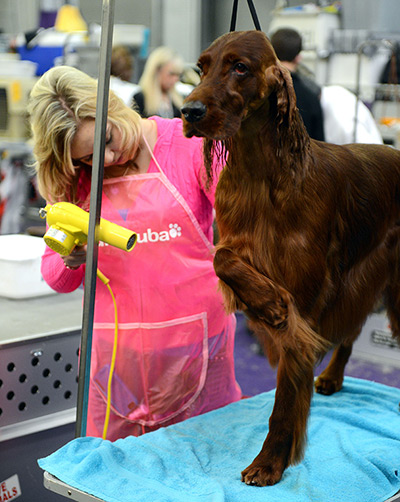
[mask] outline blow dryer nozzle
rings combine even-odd
[[[46,208],[40,208],[39,210],[39,214],[40,218],[44,219],[45,218],[47,213]]]
[[[48,230],[44,236],[44,240],[49,247],[61,255],[69,255],[75,246],[81,246],[86,244],[87,240],[89,221],[89,213],[71,203],[65,202],[61,202],[51,205],[49,204],[39,210],[39,214],[41,218],[47,218]],[[99,240],[105,243],[126,251],[131,251],[137,242],[137,233],[101,218],[98,233]]]
[[[135,245],[137,241],[137,236],[138,235],[134,234],[128,239],[127,246],[127,251],[130,251]]]

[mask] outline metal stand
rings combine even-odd
[[[103,0],[102,15],[102,24],[97,98],[94,143],[89,223],[85,280],[81,345],[78,392],[76,431],[76,437],[86,436],[86,428],[89,386],[90,366],[96,281],[98,254],[98,230],[100,220],[105,147],[110,71],[114,13],[115,0]]]
[[[100,219],[104,163],[105,144],[107,117],[113,26],[115,0],[103,0],[102,13],[102,25],[96,113],[90,205],[89,225],[83,309],[81,346],[78,387],[77,409],[75,437],[86,436],[86,428],[89,387],[90,367],[95,297],[98,254],[98,232]],[[47,489],[79,502],[88,502],[101,501],[97,498],[66,485],[47,472],[44,472],[44,485]]]
[[[360,90],[361,68],[361,60],[365,47],[370,46],[383,46],[390,49],[392,53],[395,51],[395,47],[393,43],[389,40],[384,39],[382,40],[367,40],[359,45],[358,50],[357,72],[356,79],[356,90],[355,92],[356,96],[356,100],[354,120],[353,143],[356,143],[357,135],[358,110],[358,106],[360,98]]]
[[[103,502],[102,500],[94,496],[72,487],[66,484],[59,480],[55,477],[47,472],[44,472],[44,487],[58,494],[75,501],[80,502]]]

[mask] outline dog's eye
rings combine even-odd
[[[244,63],[238,62],[240,63],[236,63],[233,68],[236,74],[243,75],[247,73],[248,72],[248,68]]]
[[[198,71],[199,69],[200,76],[202,76],[204,72],[203,71],[203,67],[201,63],[197,63]]]

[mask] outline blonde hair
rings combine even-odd
[[[85,119],[95,119],[96,115],[97,89],[97,81],[83,72],[75,68],[66,66],[59,66],[50,69],[40,78],[31,91],[28,107],[34,144],[35,165],[39,192],[47,200],[51,202],[67,200],[77,203],[77,186],[79,179],[82,165],[78,166],[73,163],[71,156],[71,144],[79,126]],[[108,121],[118,128],[121,133],[123,144],[133,150],[138,148],[142,132],[141,119],[138,113],[125,105],[123,101],[110,90],[108,112]]]
[[[184,68],[184,62],[180,55],[168,47],[162,46],[152,51],[147,60],[141,77],[139,81],[139,85],[144,95],[145,111],[146,116],[157,114],[160,108],[162,100],[162,93],[158,78],[158,71],[166,64],[172,62],[174,65],[177,73],[182,73]],[[183,97],[173,88],[167,92],[173,104],[179,109],[183,103]]]

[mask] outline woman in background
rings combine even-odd
[[[139,81],[141,92],[135,94],[134,98],[141,116],[146,117],[157,115],[166,118],[181,117],[180,109],[183,103],[183,96],[177,91],[175,87],[180,78],[184,68],[183,60],[178,54],[168,47],[162,46],[152,51],[145,64],[142,75]]]
[[[132,82],[134,67],[134,59],[128,47],[121,45],[117,45],[112,48],[110,74],[110,88],[130,107],[134,106],[134,96],[140,89],[140,87]]]
[[[109,280],[118,308],[118,347],[112,383],[111,413],[107,437],[111,440],[144,433],[214,409],[240,399],[241,391],[235,380],[233,352],[235,319],[225,313],[212,262],[212,231],[214,187],[206,188],[206,176],[203,163],[201,138],[184,138],[181,119],[142,118],[111,91],[107,121],[101,217],[137,232],[138,242],[130,254],[111,246],[99,246],[98,267]],[[89,211],[96,106],[97,82],[76,68],[54,67],[42,76],[32,90],[29,105],[40,194],[50,202],[69,201]],[[87,426],[87,435],[101,436],[106,412],[107,384],[113,348],[114,330],[114,307],[106,286],[98,280],[96,289]],[[77,289],[84,279],[86,255],[85,248],[77,248],[68,256],[61,256],[47,247],[42,260],[42,276],[56,292],[66,293]]]

